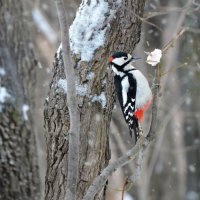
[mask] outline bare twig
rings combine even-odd
[[[145,13],[145,17],[144,15],[143,19],[147,20],[153,17],[158,17],[156,16],[171,14],[173,12],[182,12],[186,10],[189,10],[190,6],[191,5],[186,5],[182,7],[169,7],[171,6],[164,7],[160,6],[162,7],[157,8],[157,10]],[[191,10],[192,12],[192,9]]]
[[[186,31],[189,32],[197,34],[200,34],[200,29],[199,28],[185,27]]]
[[[187,30],[187,28],[182,27],[185,20],[185,18],[190,7],[191,7],[193,0],[188,0],[184,7],[187,8],[183,10],[179,16],[177,14],[178,20],[177,18],[176,26],[169,25],[174,23],[168,23],[168,26],[165,27],[168,27],[166,31],[167,34],[164,35],[164,37],[168,38],[168,32],[172,32],[170,33],[174,36],[177,35],[178,32],[185,29],[186,32]],[[175,56],[173,52],[171,51],[165,55],[165,57],[167,61],[165,65],[165,70],[167,71],[171,68],[172,64],[173,57]],[[162,86],[161,93],[163,93],[163,90],[164,92],[167,85],[167,82],[168,78],[166,77],[165,76],[162,80]],[[173,42],[174,44],[176,40],[173,40]],[[166,41],[164,38],[164,42],[166,42]],[[171,17],[169,19],[173,20],[171,18]],[[172,44],[171,46],[168,47],[172,47]],[[179,38],[177,37],[176,37],[177,39]],[[179,37],[181,36],[180,34]],[[165,47],[167,46],[166,44]]]
[[[146,138],[142,136],[138,142],[133,148],[129,150],[122,156],[117,160],[107,166],[98,177],[95,178],[94,181],[87,191],[83,199],[84,200],[92,200],[96,194],[100,191],[105,184],[109,176],[115,171],[119,168],[125,165],[136,158],[139,152],[144,149],[145,150],[150,144],[155,137],[156,128],[157,114],[158,95],[159,91],[160,76],[159,75],[160,73],[159,66],[158,64],[155,68],[154,90],[153,93],[153,103],[152,116],[151,127],[148,134],[149,137]]]
[[[161,28],[157,25],[153,23],[148,21],[148,20],[137,15],[132,11],[129,12],[131,12],[140,20],[145,23],[154,27],[160,31],[161,32],[163,32]]]
[[[135,159],[139,151],[141,146],[138,141],[138,143],[124,155],[119,158],[119,159],[112,163],[107,166],[98,177],[96,177],[94,181],[87,191],[85,196],[84,196],[83,200],[92,200],[94,197],[101,189],[105,184],[109,176],[115,171],[119,168],[125,165],[132,160]],[[140,139],[144,140],[142,142],[142,146],[146,147],[149,143],[144,137]]]
[[[173,38],[163,47],[162,52],[163,54],[166,53],[166,52],[171,46],[172,48],[174,44],[181,35],[183,35],[183,34],[186,30],[187,29],[183,28],[176,34],[177,35]]]
[[[163,32],[161,28],[155,24],[151,22],[150,22],[144,18],[139,16],[140,15],[138,15],[133,11],[126,7],[124,7],[124,9],[131,13],[136,17],[143,22],[152,26],[159,30],[161,32]]]
[[[75,200],[76,198],[76,192],[78,175],[79,155],[79,146],[80,124],[80,116],[77,109],[76,93],[75,84],[75,73],[72,62],[72,59],[70,55],[69,36],[68,32],[69,28],[69,17],[68,15],[66,16],[64,8],[63,0],[55,0],[60,25],[61,33],[62,48],[63,54],[65,74],[67,81],[67,98],[68,106],[70,117],[69,143],[68,158],[68,168],[67,185],[65,199],[70,200]]]
[[[180,68],[185,67],[189,64],[188,63],[184,63],[176,67],[173,67],[167,71],[162,73],[161,76],[164,76],[175,71]]]

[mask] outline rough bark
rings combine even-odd
[[[33,121],[30,113],[33,108],[34,87],[35,77],[35,69],[36,63],[32,49],[32,44],[29,39],[29,35],[23,12],[22,2],[12,0],[6,1],[0,0],[0,68],[4,70],[5,74],[0,76],[0,87],[5,87],[10,96],[5,102],[0,102],[1,111],[0,112],[0,194],[0,199],[12,200],[10,199],[27,200],[29,199],[34,200],[39,199],[39,178],[36,153],[35,138],[33,127]],[[23,115],[22,108],[25,104],[29,106],[29,111],[27,111],[28,116]]]
[[[98,49],[95,53],[92,61],[88,63],[79,61],[77,58],[74,58],[74,65],[76,68],[76,74],[80,84],[88,83],[87,95],[83,96],[78,96],[78,107],[80,111],[81,126],[80,137],[80,163],[79,170],[80,174],[78,184],[77,199],[82,199],[87,189],[95,178],[108,163],[110,157],[108,136],[112,110],[115,98],[112,75],[107,70],[107,58],[114,51],[118,50],[132,53],[136,44],[139,40],[141,28],[141,21],[131,13],[133,12],[137,15],[142,16],[144,5],[144,1],[134,0],[124,0],[120,8],[111,20],[106,19],[105,26],[107,26],[106,39],[104,46]],[[48,97],[45,102],[44,114],[47,145],[47,166],[45,199],[63,199],[65,193],[67,174],[66,155],[68,151],[68,141],[66,133],[69,129],[69,116],[66,99],[66,95],[64,91],[58,87],[58,81],[61,79],[65,79],[63,66],[62,53],[56,55],[53,70],[54,74],[50,86]],[[104,91],[106,98],[106,106],[104,107],[98,102],[92,102],[90,96],[99,95]],[[105,194],[103,189],[94,199],[105,199]],[[87,76],[89,72],[93,72],[96,77],[88,81]],[[114,9],[114,5],[109,2],[110,8]],[[130,10],[130,13],[127,9],[127,6]]]

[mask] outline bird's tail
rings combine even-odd
[[[134,116],[133,121],[130,125],[129,123],[130,134],[132,138],[134,132],[135,140],[135,144],[139,138],[140,134],[138,133],[140,132],[139,129],[139,122],[137,118],[135,117]]]

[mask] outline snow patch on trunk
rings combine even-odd
[[[92,80],[95,76],[95,73],[93,72],[89,72],[86,76],[87,81],[88,80]]]
[[[22,107],[22,112],[24,120],[27,121],[28,120],[28,116],[27,112],[29,111],[29,106],[26,104],[25,103]]]
[[[5,103],[6,100],[12,96],[7,92],[7,91],[5,87],[0,87],[0,112],[2,112],[2,104]]]
[[[70,44],[71,52],[80,56],[81,61],[86,61],[88,62],[92,60],[95,50],[99,48],[104,45],[105,41],[105,35],[107,28],[110,28],[110,20],[115,17],[116,12],[120,7],[122,0],[117,0],[113,2],[110,6],[107,1],[101,0],[94,0],[86,1],[88,0],[83,0],[76,14],[76,16],[71,26],[70,27],[69,32]],[[63,46],[59,46],[56,56],[56,58],[60,59],[60,53]]]
[[[98,48],[102,46],[104,44],[105,38],[104,36],[106,31],[106,27],[104,23],[106,17],[106,13],[109,11],[108,4],[108,3],[102,0],[98,1],[94,0],[91,0],[89,4],[88,1],[84,0],[80,6],[76,15],[76,17],[73,23],[70,28],[69,32],[71,44],[70,44],[72,52],[75,54],[80,54],[82,62],[83,61],[89,61],[92,59],[94,51]]]
[[[91,98],[92,100],[92,102],[98,102],[103,106],[101,107],[105,108],[107,103],[105,94],[103,91],[99,96],[95,95]]]
[[[65,93],[67,93],[67,80],[65,79],[59,79],[58,84],[57,82],[58,87],[62,89],[64,92]]]
[[[0,87],[0,103],[4,103],[6,100],[7,99],[11,97],[11,96],[7,91],[5,87]]]
[[[86,84],[82,84],[84,85],[76,85],[76,91],[77,95],[82,96],[86,96],[87,94],[88,89],[88,85]]]
[[[5,76],[6,73],[4,69],[2,68],[0,68],[0,76]]]

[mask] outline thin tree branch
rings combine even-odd
[[[147,138],[149,138],[150,140],[150,138],[154,139],[155,137],[157,122],[157,111],[158,103],[158,99],[160,84],[160,80],[161,76],[160,71],[160,65],[158,65],[160,64],[156,65],[155,70],[154,80],[153,87],[153,92],[152,90],[153,95],[152,110],[152,119],[149,132],[147,136]]]
[[[187,32],[195,33],[196,34],[200,34],[200,29],[196,28],[188,27],[183,27],[185,28]]]
[[[156,10],[152,12],[152,11],[145,13],[145,17],[144,15],[143,19],[148,20],[148,19],[162,15],[168,15],[172,13],[173,12],[184,12],[184,11],[189,9],[190,7],[190,5],[186,5],[182,7],[173,7],[175,6],[171,7],[167,6],[168,7],[162,7],[162,6],[157,9],[159,11],[156,11]],[[193,11],[193,9],[190,10]]]
[[[63,55],[65,74],[67,81],[67,98],[68,106],[70,117],[69,143],[68,158],[68,169],[67,184],[66,191],[65,200],[75,200],[76,198],[76,192],[78,176],[79,154],[79,149],[80,121],[80,117],[79,113],[77,109],[76,93],[75,84],[75,79],[76,81],[75,73],[72,62],[72,59],[70,55],[69,32],[68,34],[69,26],[69,16],[65,14],[63,0],[54,0],[57,8],[57,11],[60,25],[61,33],[61,38]]]
[[[112,163],[107,166],[98,177],[95,178],[93,183],[92,184],[89,188],[84,197],[83,200],[90,200],[94,199],[94,197],[102,188],[105,184],[109,176],[115,171],[119,168],[125,165],[132,160],[136,158],[137,155],[140,150],[141,146],[144,147],[148,146],[149,142],[143,137],[140,139],[142,140],[142,144],[140,146],[139,142],[131,149],[124,155],[119,158],[119,159]]]
[[[162,51],[163,55],[171,46],[172,48],[174,44],[178,38],[182,35],[183,35],[183,34],[186,30],[187,29],[183,28],[176,34],[177,35],[173,38],[163,47]]]
[[[134,12],[127,8],[124,8],[130,12],[136,17],[143,22],[152,26],[156,28],[161,32],[163,32],[161,28],[157,25],[151,22],[150,22],[146,19],[142,17],[141,17]]]
[[[158,64],[155,68],[154,90],[153,91],[153,103],[152,116],[151,127],[148,134],[148,137],[146,138],[142,136],[135,146],[129,150],[122,156],[117,160],[107,166],[98,177],[95,178],[92,184],[89,188],[84,197],[83,200],[92,200],[95,196],[102,188],[105,184],[109,176],[115,171],[119,168],[125,165],[136,158],[139,152],[144,149],[144,150],[148,147],[155,137],[156,128],[157,114],[158,95],[159,91],[160,75],[159,65]]]
[[[141,17],[138,15],[133,11],[126,7],[124,7],[124,9],[131,13],[136,17],[143,22],[152,26],[159,30],[161,32],[163,32],[161,28],[155,24],[151,22],[149,22],[146,18],[142,17]]]

